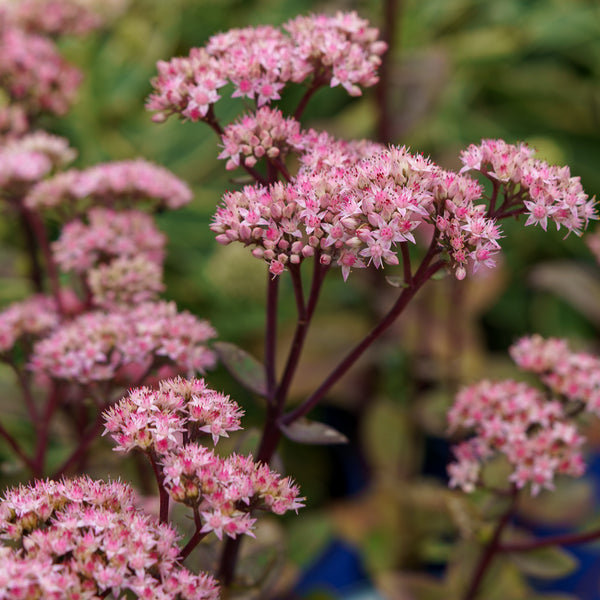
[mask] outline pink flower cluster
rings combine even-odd
[[[301,131],[299,122],[292,117],[285,119],[280,111],[265,106],[261,108],[254,114],[245,115],[237,122],[226,127],[222,136],[223,149],[218,158],[227,159],[226,168],[231,170],[239,166],[240,162],[248,167],[252,167],[263,157],[270,159],[283,159],[289,151],[299,152],[306,148],[305,137]]]
[[[63,226],[59,239],[52,244],[53,255],[57,263],[64,272],[73,271],[82,273],[102,262],[106,262],[118,257],[127,258],[141,257],[149,262],[159,265],[164,261],[165,235],[158,230],[151,216],[136,210],[120,211],[97,207],[89,210],[86,214],[87,223],[79,219],[73,220]]]
[[[26,113],[22,106],[14,105],[0,107],[0,137],[3,141],[20,137],[28,131],[29,125]]]
[[[237,404],[227,396],[208,388],[203,379],[189,379],[176,378],[161,381],[158,390],[142,387],[131,390],[129,395],[105,412],[106,430],[118,444],[115,450],[128,452],[135,448],[163,455],[175,450],[183,443],[185,431],[187,443],[191,434],[201,432],[211,436],[215,445],[221,436],[228,437],[228,432],[241,429],[240,420],[243,412]]]
[[[0,11],[0,85],[8,94],[12,100],[24,108],[28,114],[35,115],[41,112],[65,114],[72,103],[81,80],[81,73],[69,64],[59,55],[56,45],[49,38],[33,33],[29,33],[15,26]]]
[[[512,145],[500,140],[483,139],[480,145],[472,145],[460,155],[464,165],[463,170],[476,170],[490,178],[508,186],[507,191],[514,199],[520,199],[527,210],[528,218],[525,225],[538,224],[545,230],[549,219],[555,222],[558,230],[562,225],[569,231],[580,235],[590,219],[597,219],[594,209],[595,199],[590,199],[581,186],[580,177],[571,177],[569,168],[553,166],[533,157],[533,151],[524,144]]]
[[[59,322],[59,317],[55,302],[52,298],[42,295],[34,295],[24,301],[12,304],[0,313],[0,352],[4,353],[12,349],[19,339],[25,338],[30,341],[41,336],[55,328]]]
[[[173,364],[183,372],[201,372],[215,365],[215,355],[207,346],[207,342],[215,336],[215,331],[207,322],[198,319],[186,311],[178,313],[175,304],[161,301],[143,303],[139,305],[109,311],[97,311],[85,313],[56,329],[48,336],[35,344],[29,366],[34,372],[44,374],[52,378],[87,383],[94,381],[112,380],[118,377],[123,369],[129,365],[141,365],[144,373],[163,363]]]
[[[29,485],[9,489],[0,503],[0,537],[7,539],[10,545],[0,546],[0,599],[13,600],[61,600],[65,597],[98,600],[111,593],[116,596],[161,600],[217,600],[219,596],[217,582],[207,574],[194,575],[178,563],[178,535],[170,525],[160,523],[154,518],[135,509],[133,489],[119,482],[108,483],[81,477],[73,480],[55,481],[37,481]]]
[[[31,185],[49,174],[53,169],[65,166],[75,158],[76,152],[70,148],[67,141],[63,138],[51,135],[42,131],[38,131],[10,141],[0,149],[0,187],[4,189],[6,193],[20,195],[29,189]]]
[[[574,424],[570,422],[562,404],[555,400],[548,401],[542,392],[523,383],[508,380],[497,383],[486,381],[465,388],[458,395],[448,414],[450,430],[465,429],[474,431],[474,436],[452,448],[457,461],[449,465],[450,485],[471,493],[480,482],[482,465],[497,455],[502,455],[513,469],[509,479],[518,489],[530,484],[532,494],[536,495],[542,488],[553,489],[555,475],[562,474],[578,477],[582,475],[585,468],[580,449],[584,441]]]
[[[137,448],[148,454],[160,465],[164,485],[173,500],[187,505],[198,511],[203,520],[201,533],[214,532],[220,540],[224,534],[234,538],[240,534],[251,534],[255,519],[251,517],[251,510],[258,508],[280,514],[303,506],[298,489],[289,478],[282,478],[266,466],[253,461],[252,457],[241,456],[236,454],[223,458],[210,449],[197,443],[200,434],[210,435],[216,445],[218,438],[241,428],[240,421],[243,411],[230,398],[207,387],[204,380],[178,378],[161,382],[157,391],[143,387],[132,390],[129,395],[105,412],[106,430],[117,442],[116,450],[127,451]]]
[[[259,107],[279,99],[281,91],[288,82],[300,83],[312,75],[314,85],[341,85],[352,95],[361,95],[360,86],[373,86],[378,80],[376,72],[381,61],[380,56],[386,49],[385,43],[377,41],[378,31],[354,13],[338,13],[332,17],[317,15],[296,18],[283,26],[289,35],[271,26],[261,26],[254,28],[235,29],[211,37],[205,48],[193,48],[188,57],[179,57],[157,63],[158,75],[152,82],[155,91],[148,99],[147,108],[155,112],[154,121],[162,121],[172,114],[180,114],[183,118],[196,121],[206,118],[213,104],[221,98],[219,90],[229,82],[235,87],[232,96],[253,99]]]
[[[83,170],[71,169],[37,184],[26,197],[25,202],[28,207],[35,210],[47,208],[58,208],[69,214],[73,212],[81,213],[89,207],[90,203],[111,208],[116,206],[128,208],[144,200],[151,200],[157,208],[177,209],[192,201],[192,192],[186,184],[166,169],[141,159],[100,164]]]
[[[113,18],[123,10],[125,4],[124,0],[20,0],[16,2],[12,0],[0,0],[0,8],[12,23],[28,31],[52,35],[69,34],[82,35],[100,27],[107,18]]]
[[[163,280],[163,270],[161,265],[147,260],[144,256],[119,257],[107,264],[101,264],[87,273],[87,280],[92,296],[92,301],[95,306],[110,309],[157,300],[158,295],[166,289]]]
[[[545,339],[538,335],[528,337],[524,337],[511,347],[510,352],[513,359],[521,369],[532,372],[538,375],[543,383],[555,394],[571,402],[581,402],[587,410],[600,417],[600,359],[593,355],[582,352],[571,352],[565,340],[553,338]]]
[[[481,186],[467,177],[444,171],[424,157],[410,154],[406,148],[391,147],[363,159],[360,153],[374,149],[367,144],[345,147],[335,143],[330,146],[332,154],[328,156],[328,138],[309,131],[305,163],[296,178],[288,184],[277,183],[268,187],[246,186],[240,191],[226,193],[211,226],[221,244],[237,241],[254,246],[253,254],[266,260],[272,273],[279,276],[289,262],[293,264],[318,252],[322,263],[336,261],[346,279],[352,267],[359,268],[372,264],[377,268],[398,264],[397,243],[415,241],[412,231],[425,221],[436,224],[439,234],[438,241],[448,252],[458,278],[464,277],[466,264],[493,264],[491,258],[498,250],[499,231],[493,220],[486,218],[484,204],[476,205],[482,194]]]

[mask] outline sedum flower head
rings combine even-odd
[[[201,372],[214,366],[215,355],[207,346],[207,341],[215,336],[215,331],[207,322],[198,319],[186,311],[178,312],[173,302],[144,302],[137,306],[122,308],[118,310],[88,312],[54,330],[49,336],[35,343],[29,366],[34,372],[43,373],[52,378],[84,383],[114,379],[123,367],[132,364],[142,365],[147,369],[166,361],[184,371]]]
[[[451,431],[461,428],[473,431],[475,436],[453,448],[457,461],[449,466],[450,484],[471,492],[478,483],[482,463],[498,453],[505,456],[514,469],[510,479],[520,488],[530,483],[533,495],[543,488],[553,489],[555,476],[559,474],[579,476],[584,470],[581,448],[585,440],[579,433],[573,417],[583,410],[600,416],[600,358],[589,354],[572,352],[565,340],[554,338],[545,339],[538,335],[523,337],[510,348],[511,357],[520,368],[537,375],[549,394],[525,384],[508,381],[493,383],[485,381],[461,390],[448,414]]]
[[[193,575],[176,561],[179,554],[178,536],[171,526],[137,510],[133,503],[133,489],[119,482],[95,481],[85,476],[76,479],[60,481],[36,481],[29,485],[9,489],[0,503],[0,537],[17,543],[0,547],[0,598],[42,599],[85,598],[98,600],[112,592],[117,598],[122,592],[135,598],[159,598],[163,600],[218,600],[218,587],[214,579],[207,574]]]
[[[281,98],[280,93],[288,82],[299,83],[311,77],[315,84],[341,85],[352,95],[360,95],[360,88],[374,85],[377,81],[377,69],[381,61],[380,56],[386,49],[386,44],[377,40],[378,32],[354,13],[339,13],[333,17],[314,15],[294,19],[283,26],[286,32],[271,26],[263,26],[234,29],[212,36],[204,48],[193,48],[187,57],[179,57],[157,63],[158,75],[152,82],[155,92],[148,98],[147,109],[156,112],[154,119],[161,122],[172,114],[179,114],[182,118],[194,121],[206,119],[213,105],[221,98],[220,90],[230,81],[235,89],[232,96],[255,100],[258,108]]]
[[[81,35],[89,32],[102,26],[106,20],[116,17],[124,9],[126,2],[120,0],[0,0],[0,9],[13,24],[28,31],[50,35],[72,34]]]
[[[9,307],[0,312],[0,352],[4,353],[11,350],[20,339],[32,340],[41,337],[56,328],[59,323],[59,315],[54,298],[42,295],[34,295],[24,301],[11,304]]]
[[[158,296],[165,288],[163,281],[163,271],[161,265],[148,261],[143,255],[133,257],[119,257],[110,262],[89,270],[87,274],[87,280],[92,296],[92,301],[95,306],[107,309],[132,306],[142,303],[156,300]]]
[[[485,216],[485,205],[479,203],[483,189],[468,177],[445,171],[424,157],[411,154],[406,148],[391,147],[387,149],[371,144],[351,144],[335,142],[327,136],[309,132],[306,136],[308,144],[298,176],[286,184],[276,183],[268,187],[248,185],[241,190],[226,193],[210,227],[223,245],[236,241],[255,247],[252,254],[267,261],[271,272],[278,276],[286,267],[318,253],[323,264],[334,263],[341,267],[345,280],[352,268],[363,268],[372,264],[375,268],[399,264],[398,243],[415,241],[413,231],[427,221],[437,226],[439,244],[445,249],[458,277],[466,265],[493,264],[492,256],[498,251],[500,232],[494,221]]]
[[[228,437],[228,432],[241,429],[240,420],[243,413],[238,404],[227,396],[208,388],[203,379],[188,379],[176,378],[161,381],[157,390],[144,387],[132,389],[128,396],[105,412],[106,429],[117,442],[116,450],[127,452],[135,448],[160,454],[164,454],[180,445],[182,432],[187,432],[188,437],[202,433],[210,435],[215,445],[220,437]]]
[[[132,207],[143,200],[149,200],[158,208],[178,209],[191,201],[192,193],[188,186],[166,169],[140,159],[101,164],[82,170],[71,169],[44,181],[35,186],[25,200],[26,205],[32,209],[37,210],[57,207],[69,213],[81,213],[91,204],[108,208],[121,207]]]
[[[226,169],[231,170],[242,164],[252,167],[263,157],[282,160],[289,151],[300,152],[306,148],[306,141],[300,127],[300,123],[293,118],[284,118],[281,111],[264,106],[254,114],[245,115],[235,123],[226,127],[222,136],[223,151],[219,155],[219,159],[227,159]]]
[[[0,149],[0,187],[5,195],[20,194],[28,190],[30,186],[43,178],[53,170],[66,165],[75,158],[76,152],[68,146],[68,140],[40,131],[11,140]]]
[[[214,532],[220,540],[225,535],[232,537],[242,534],[253,535],[252,529],[256,520],[250,514],[253,509],[261,509],[280,514],[303,506],[298,487],[288,478],[282,478],[266,466],[255,462],[251,456],[233,455],[221,458],[213,450],[197,443],[202,437],[209,435],[215,445],[220,437],[227,437],[229,432],[241,429],[240,420],[243,412],[237,404],[227,396],[209,388],[202,379],[177,379],[161,380],[158,390],[144,387],[131,390],[128,396],[105,411],[105,433],[109,433],[117,443],[115,450],[127,452],[136,449],[149,454],[160,467],[164,486],[173,500],[194,508],[202,517],[202,533]]]
[[[47,37],[34,33],[30,33],[13,24],[10,19],[0,12],[0,85],[6,92],[12,101],[22,106],[28,115],[36,115],[42,112],[48,112],[61,115],[66,113],[73,101],[81,80],[81,73],[65,61],[59,54],[55,43]]]
[[[447,416],[451,430],[466,429],[474,432],[474,436],[454,447],[455,462],[449,465],[450,486],[462,488],[466,492],[472,492],[478,484],[483,463],[499,454],[505,457],[512,469],[509,479],[518,489],[530,484],[532,494],[536,495],[542,488],[553,489],[555,476],[561,474],[577,477],[583,474],[585,468],[581,452],[584,439],[569,420],[562,404],[556,400],[548,401],[542,392],[523,383],[508,380],[500,382],[484,381],[463,389],[457,396]]]
[[[583,352],[571,352],[565,340],[553,338],[545,339],[538,335],[521,338],[510,350],[512,358],[521,369],[537,374],[542,382],[555,394],[560,396],[571,402],[581,402],[587,411],[600,416],[600,359],[596,356]]]
[[[138,257],[157,265],[161,265],[164,259],[165,235],[158,230],[153,219],[148,215],[137,210],[121,211],[97,207],[89,210],[86,216],[87,223],[80,219],[72,220],[63,227],[59,239],[51,245],[55,259],[61,270],[82,273],[102,262],[118,258],[132,259]]]
[[[555,222],[558,230],[562,226],[579,236],[590,220],[597,218],[594,208],[595,199],[590,199],[583,189],[579,177],[572,177],[568,166],[561,167],[550,165],[543,161],[534,158],[534,151],[524,144],[512,145],[501,140],[483,139],[480,145],[472,145],[460,155],[464,165],[463,170],[476,170],[497,181],[509,186],[510,193],[523,198],[523,203],[527,210],[528,218],[524,225],[539,225],[546,230],[549,219]]]

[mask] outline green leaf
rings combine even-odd
[[[402,276],[386,276],[385,279],[387,283],[393,287],[398,288],[404,288],[408,287],[407,283],[404,281],[404,277]]]
[[[573,572],[578,566],[578,561],[574,556],[563,549],[558,547],[549,547],[515,553],[510,553],[509,557],[522,573],[531,576],[550,579],[563,577]]]
[[[287,426],[281,426],[280,428],[283,434],[289,439],[298,443],[327,445],[348,443],[348,438],[334,428],[322,423],[305,419],[300,419]]]
[[[216,342],[213,346],[220,360],[235,379],[247,389],[261,396],[266,396],[267,391],[266,376],[264,367],[259,361],[244,350],[234,344],[227,342]]]

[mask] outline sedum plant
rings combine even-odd
[[[73,102],[80,74],[57,53],[54,36],[86,33],[123,9],[121,5],[70,0],[0,3],[0,82],[9,100],[1,112],[0,188],[6,212],[17,220],[28,256],[32,295],[0,311],[0,358],[14,374],[36,440],[29,446],[0,421],[0,434],[28,472],[31,482],[6,490],[0,504],[2,598],[161,598],[177,600],[228,597],[243,587],[237,571],[242,535],[256,536],[259,513],[283,514],[307,504],[291,477],[276,473],[276,453],[283,436],[300,443],[330,444],[346,441],[336,429],[306,418],[376,340],[403,314],[420,288],[447,270],[460,284],[481,269],[492,269],[504,243],[503,220],[523,217],[525,226],[551,227],[580,236],[596,216],[594,204],[567,166],[551,166],[526,145],[488,138],[461,151],[459,171],[448,170],[406,147],[361,140],[344,140],[302,124],[304,111],[318,89],[339,87],[353,98],[377,83],[386,46],[377,29],[353,12],[296,17],[282,26],[245,27],[218,34],[185,56],[159,61],[146,106],[158,124],[172,117],[207,124],[218,137],[218,155],[228,171],[244,171],[218,203],[210,227],[220,245],[240,244],[265,265],[266,303],[263,363],[230,343],[212,341],[218,334],[208,322],[161,298],[166,240],[153,221],[155,211],[179,209],[193,199],[189,187],[167,170],[140,158],[67,169],[76,155],[65,140],[36,129],[41,115],[65,113]],[[481,382],[460,392],[448,414],[451,430],[470,429],[474,435],[454,448],[455,460],[449,467],[450,485],[469,494],[482,486],[482,464],[501,454],[510,466],[505,488],[495,491],[511,500],[459,594],[467,600],[478,597],[485,574],[499,552],[526,552],[561,540],[515,542],[503,538],[523,487],[552,489],[557,475],[582,476],[584,438],[575,421],[581,412],[596,412],[596,358],[571,354],[562,340],[522,339],[512,350],[518,365],[539,375],[548,392],[515,381]],[[344,281],[357,269],[384,270],[398,291],[390,309],[301,403],[290,407],[290,391],[325,281],[339,270]],[[145,456],[154,477],[158,499],[157,515],[147,514],[128,483],[92,480],[85,471],[102,431],[114,439],[118,453]],[[265,399],[263,426],[255,456],[210,447],[241,428],[242,407],[206,382],[218,358],[249,391]],[[277,331],[282,278],[289,278],[295,297],[296,327],[281,370],[276,363],[283,345]],[[72,439],[58,465],[47,456],[58,416],[69,424]],[[218,102],[227,95],[244,103],[244,113],[226,123],[219,117]],[[211,574],[189,564],[198,547],[210,549]],[[294,88],[298,102],[287,112],[276,104]],[[244,592],[267,594],[257,581]],[[570,538],[573,543],[597,538],[595,534]],[[185,513],[186,535],[177,533]]]

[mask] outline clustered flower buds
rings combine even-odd
[[[98,600],[112,592],[115,598],[131,594],[139,599],[158,598],[165,600],[217,600],[219,596],[217,582],[207,574],[193,574],[179,564],[178,534],[171,526],[135,509],[133,489],[123,483],[96,481],[84,476],[70,480],[58,481],[36,481],[29,485],[9,489],[0,503],[0,538],[9,542],[0,546],[0,598],[29,600],[63,600],[68,589],[68,597]]]
[[[332,17],[317,15],[295,18],[282,27],[289,35],[271,26],[235,29],[211,37],[205,48],[193,48],[188,57],[180,57],[158,63],[158,76],[152,81],[155,91],[147,101],[147,108],[155,112],[154,121],[163,121],[172,114],[179,114],[182,118],[196,121],[209,118],[209,110],[221,97],[218,90],[230,82],[235,86],[232,96],[253,99],[259,107],[279,99],[281,91],[288,82],[300,83],[312,76],[313,85],[343,86],[351,96],[361,95],[361,88],[374,85],[378,80],[376,71],[381,62],[380,55],[386,50],[386,43],[377,40],[378,30],[370,27],[354,13],[339,13]]]
[[[323,264],[338,263],[346,280],[352,267],[395,265],[399,263],[397,244],[401,242],[415,242],[413,231],[426,221],[435,224],[439,232],[438,242],[446,250],[459,278],[464,277],[464,267],[469,261],[476,269],[479,264],[493,265],[492,257],[498,250],[499,230],[494,221],[486,217],[485,205],[475,203],[481,199],[481,187],[469,178],[443,170],[424,157],[411,154],[406,148],[390,147],[365,157],[360,154],[375,148],[366,144],[345,147],[332,143],[333,157],[324,158],[323,138],[312,131],[307,136],[306,165],[301,167],[297,177],[287,184],[276,183],[270,186],[246,186],[241,191],[224,194],[222,207],[217,210],[211,229],[217,233],[217,241],[225,244],[236,241],[255,246],[253,254],[266,260],[272,273],[279,276],[288,263],[297,264],[304,258],[318,253]],[[341,149],[345,156],[340,160]]]
[[[58,174],[36,185],[25,199],[25,205],[34,210],[57,208],[69,214],[82,212],[89,208],[90,204],[112,208],[132,208],[141,201],[151,201],[156,208],[178,209],[191,201],[192,193],[188,186],[166,169],[141,159],[106,163],[82,170],[72,169]]]
[[[538,335],[523,338],[510,348],[510,352],[514,361],[521,369],[535,373],[545,385],[555,394],[571,402],[582,403],[585,410],[600,417],[600,358],[591,354],[583,352],[571,352],[565,340],[553,338],[545,339]]]
[[[237,122],[226,127],[222,136],[223,149],[218,158],[227,160],[226,169],[231,170],[242,164],[252,167],[264,156],[270,159],[282,159],[290,151],[299,152],[305,149],[306,145],[305,136],[301,131],[300,123],[291,117],[285,119],[280,111],[266,107],[261,107],[254,115],[250,114],[243,117]]]
[[[594,208],[595,200],[588,198],[581,185],[580,177],[571,177],[568,166],[561,167],[549,165],[545,162],[534,158],[534,151],[524,144],[512,145],[500,140],[483,139],[480,145],[472,145],[460,155],[464,166],[462,170],[475,170],[506,186],[506,193],[514,200],[520,199],[527,210],[528,218],[525,225],[538,224],[546,231],[548,219],[555,222],[558,230],[562,225],[570,232],[580,235],[590,219],[597,219]]]
[[[0,186],[3,191],[3,195],[17,195],[29,189],[30,186],[52,172],[56,168],[63,167],[70,163],[76,157],[76,152],[68,146],[68,140],[39,131],[9,141],[0,150]]]
[[[87,224],[80,219],[72,220],[64,226],[59,239],[52,244],[54,258],[61,269],[66,272],[71,271],[84,275],[95,306],[107,308],[155,300],[157,296],[164,288],[162,267],[166,238],[157,228],[152,218],[147,214],[134,210],[118,212],[114,210],[96,207],[87,212]]]
[[[211,389],[200,379],[185,380],[179,378],[161,381],[157,391],[145,387],[133,389],[130,394],[105,412],[106,430],[117,442],[116,450],[123,451],[138,449],[146,453],[160,465],[164,486],[173,500],[187,505],[198,511],[203,520],[202,533],[213,531],[221,540],[223,534],[233,537],[243,533],[251,536],[255,520],[250,513],[252,509],[261,509],[280,514],[303,506],[298,489],[289,478],[282,478],[265,465],[254,462],[251,456],[232,455],[222,458],[212,450],[198,443],[207,434],[216,445],[219,438],[241,428],[240,421],[243,412],[232,399]]]
[[[12,0],[0,0],[0,9],[9,18],[11,22],[25,30],[54,36],[62,34],[82,35],[102,26],[107,19],[113,19],[122,12],[126,4],[125,0],[20,0],[16,2]]]
[[[474,431],[474,436],[454,447],[456,462],[449,465],[450,485],[470,492],[479,484],[482,464],[499,454],[504,456],[513,469],[509,479],[519,488],[529,484],[534,495],[542,488],[553,489],[555,475],[563,474],[575,477],[583,474],[585,467],[581,453],[584,438],[578,431],[574,417],[581,409],[600,415],[600,358],[584,353],[572,353],[564,340],[554,339],[545,340],[537,335],[519,340],[509,351],[519,368],[536,373],[550,394],[528,385],[510,380],[495,383],[484,381],[464,389],[459,393],[448,415],[451,430],[464,429]]]
[[[122,368],[130,364],[142,365],[146,370],[165,362],[172,363],[183,372],[203,372],[215,365],[215,355],[207,346],[207,342],[215,336],[215,331],[207,322],[199,319],[186,311],[178,313],[175,304],[162,301],[142,303],[136,306],[123,307],[118,310],[87,312],[62,325],[46,337],[35,344],[29,365],[30,369],[37,373],[42,373],[53,378],[84,383],[114,379]]]
[[[14,303],[0,313],[0,353],[5,353],[11,350],[19,340],[26,339],[30,342],[54,329],[59,324],[59,317],[56,304],[53,298],[39,294],[32,296],[25,301]]]

